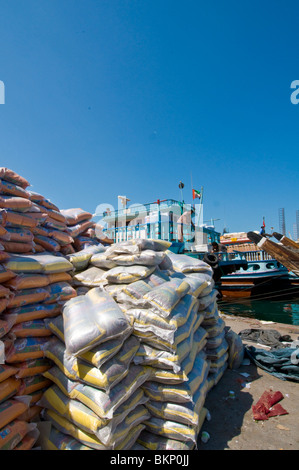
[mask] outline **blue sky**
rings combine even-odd
[[[217,219],[215,228],[222,232],[224,225],[231,231],[246,231],[259,229],[264,215],[267,229],[279,230],[278,208],[285,208],[287,230],[292,236],[296,212],[299,208],[298,193],[298,148],[299,106],[291,103],[291,82],[299,79],[299,5],[297,0],[228,1],[174,0],[18,0],[6,2],[2,0],[0,23],[0,79],[5,85],[5,104],[0,106],[0,143],[1,165],[11,168],[28,179],[34,190],[49,198],[61,209],[79,207],[94,212],[97,205],[106,203],[118,207],[117,195],[125,195],[134,203],[145,203],[166,198],[180,199],[179,181],[185,184],[183,195],[185,202],[192,202],[191,186],[197,189],[204,188],[204,220]]]

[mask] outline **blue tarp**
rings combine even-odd
[[[255,346],[246,346],[245,351],[248,356],[258,367],[283,380],[289,380],[299,382],[299,347],[295,348],[291,347],[272,350],[257,349]]]

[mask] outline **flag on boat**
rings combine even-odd
[[[264,229],[265,227],[265,218],[263,216],[263,224],[262,225]]]
[[[200,199],[201,197],[201,192],[197,190],[193,189],[192,188],[192,193],[193,199],[198,198]]]

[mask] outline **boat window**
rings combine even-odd
[[[254,264],[253,266],[252,264],[252,269],[255,270],[259,270],[260,269],[260,265],[256,264]]]
[[[267,269],[274,269],[275,268],[275,264],[273,263],[267,263],[266,266]]]

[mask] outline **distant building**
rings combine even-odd
[[[175,243],[184,243],[187,249],[195,246],[208,245],[215,241],[220,243],[220,233],[216,232],[213,227],[200,224],[200,217],[195,206],[170,199],[167,199],[141,205],[131,205],[130,207],[108,212],[104,212],[101,223],[107,236],[117,242],[134,239],[143,238],[149,238],[166,240]]]

